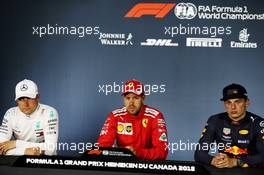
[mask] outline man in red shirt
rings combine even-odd
[[[110,112],[104,125],[102,128],[98,142],[98,147],[112,147],[116,141],[118,147],[127,148],[131,150],[135,154],[137,158],[147,160],[165,160],[168,154],[167,145],[168,145],[166,124],[162,113],[156,109],[155,109],[144,104],[145,97],[144,92],[144,87],[142,83],[136,80],[130,80],[125,83],[124,90],[122,94],[124,98],[124,107],[115,110]]]

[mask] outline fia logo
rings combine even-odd
[[[180,19],[193,19],[197,14],[197,9],[195,5],[191,3],[181,3],[177,4],[174,10],[175,16]]]

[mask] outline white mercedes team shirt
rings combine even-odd
[[[24,155],[25,148],[39,147],[40,149],[45,151],[45,155],[56,155],[56,150],[58,138],[58,112],[52,107],[43,104],[39,104],[37,108],[31,115],[27,115],[20,111],[19,107],[14,107],[7,110],[3,119],[2,124],[0,127],[0,143],[6,141],[11,140],[12,136],[14,136],[16,143],[16,148],[8,151],[6,155]]]

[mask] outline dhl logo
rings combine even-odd
[[[226,148],[224,152],[229,153],[235,156],[244,154],[248,154],[248,153],[247,149],[242,149],[236,146],[232,146],[234,147]]]

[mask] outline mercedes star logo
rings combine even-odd
[[[28,86],[26,84],[22,84],[24,85],[21,85],[20,89],[21,91],[25,91],[28,90]]]

